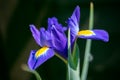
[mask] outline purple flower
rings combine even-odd
[[[30,55],[28,61],[28,65],[31,70],[34,70],[35,69],[52,57],[53,57],[56,52],[59,56],[60,56],[65,59],[67,59],[68,56],[67,51],[67,39],[65,34],[64,31],[68,29],[64,27],[60,24],[58,22],[57,18],[53,17],[54,18],[48,18],[48,28],[46,31],[43,27],[38,30],[34,25],[30,25],[30,29],[32,33],[32,35],[36,42],[41,48],[38,50],[31,50]],[[79,6],[77,6],[72,15],[68,20],[68,27],[70,28],[71,42],[73,44],[76,38],[90,39],[101,40],[105,42],[108,42],[109,38],[109,36],[107,32],[103,30],[97,30],[99,29],[91,30],[83,30],[79,31],[80,12],[80,10]]]
[[[49,18],[48,21],[48,28],[46,31],[43,27],[41,28],[39,29],[41,30],[36,29],[36,28],[34,25],[30,25],[30,29],[32,33],[33,37],[38,45],[42,47],[41,49],[37,50],[31,50],[28,62],[28,65],[31,70],[33,70],[40,66],[43,63],[49,59],[54,56],[55,52],[59,54],[61,56],[65,58],[67,57],[66,49],[67,39],[64,33],[64,29],[66,28],[63,28],[61,24],[60,25],[55,17],[51,18]]]
[[[30,25],[30,29],[35,40],[38,45],[42,47],[43,48],[41,48],[38,50],[31,50],[28,62],[28,65],[31,70],[33,70],[40,66],[40,65],[49,59],[54,56],[54,52],[52,48],[51,49],[52,45],[51,38],[49,32],[44,29],[45,28],[40,28],[40,30],[36,29],[37,28],[33,25]]]
[[[109,37],[108,33],[104,30],[97,29],[91,30],[83,30],[79,31],[79,27],[80,15],[80,10],[79,6],[77,6],[74,11],[72,15],[68,20],[67,22],[68,24],[69,29],[70,28],[71,42],[73,43],[76,38],[79,37],[77,38],[90,39],[97,40],[101,40],[105,42],[108,42],[109,41]]]

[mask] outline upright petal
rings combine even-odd
[[[73,42],[79,30],[79,26],[80,14],[80,8],[81,7],[77,6],[74,11],[72,15],[68,20],[67,22],[68,24],[69,29],[70,27],[71,38]]]
[[[38,45],[40,45],[40,33],[37,28],[33,25],[30,25],[30,29],[32,33],[32,35]]]
[[[67,57],[66,49],[67,47],[67,39],[65,35],[63,35],[65,34],[58,31],[56,31],[58,30],[54,27],[51,32],[52,42],[53,46],[53,50],[54,48],[56,52],[57,50],[57,53],[60,53],[58,54],[65,58]]]
[[[40,28],[40,35],[41,33],[40,40],[40,44],[41,46],[45,46],[52,47],[52,43],[50,33],[43,28]]]
[[[54,56],[54,54],[53,50],[47,47],[44,47],[38,50],[39,51],[33,50],[31,51],[30,54],[28,62],[28,65],[31,70],[34,70],[42,64],[49,59]]]
[[[64,27],[62,27],[62,25],[58,23],[58,21],[56,17],[51,17],[53,18],[48,18],[48,30],[49,30],[53,29],[50,27],[53,25],[55,25],[57,30],[61,32],[62,30],[62,32],[66,30],[66,28]]]
[[[67,43],[67,39],[65,33],[64,34],[64,29],[61,24],[59,24],[56,18],[49,18],[48,21],[49,28],[48,28],[50,32],[52,40],[53,49],[58,53],[59,53],[59,55],[65,58],[67,57],[66,48]]]
[[[79,21],[80,21],[80,7],[78,6],[75,9],[71,17],[71,18],[74,22],[73,22],[75,25],[79,25]],[[78,27],[78,26],[77,27]],[[79,28],[78,28],[79,29]]]
[[[78,32],[78,37],[80,38],[87,39],[100,40],[105,41],[103,42],[108,42],[109,40],[109,36],[107,32],[103,30],[99,30],[95,29],[96,30],[83,30]]]

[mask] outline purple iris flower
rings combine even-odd
[[[97,29],[91,30],[80,30],[79,32],[79,28],[80,14],[80,8],[81,7],[77,6],[74,11],[72,15],[68,20],[67,22],[68,24],[69,29],[70,28],[71,42],[71,43],[75,43],[74,42],[77,37],[79,38],[88,39],[98,40],[101,40],[105,42],[108,42],[109,41],[109,37],[108,33],[104,30]]]
[[[43,63],[49,59],[54,56],[55,52],[59,54],[61,56],[65,58],[67,57],[67,54],[65,54],[66,50],[65,52],[66,48],[65,50],[66,47],[67,39],[64,33],[64,28],[62,28],[62,25],[58,23],[57,19],[54,16],[53,18],[49,18],[48,21],[48,28],[46,31],[43,27],[38,30],[34,25],[30,25],[30,29],[32,33],[33,37],[38,45],[42,47],[43,48],[41,48],[38,50],[31,50],[30,55],[28,61],[28,65],[31,70],[33,70],[40,66]]]
[[[35,40],[38,45],[42,47],[43,48],[41,48],[38,50],[31,50],[28,62],[28,65],[31,70],[34,70],[35,69],[50,58],[54,56],[54,53],[52,48],[50,47],[52,46],[51,39],[49,32],[47,31],[43,28],[39,29],[41,30],[35,29],[37,28],[33,25],[30,25],[30,29]]]

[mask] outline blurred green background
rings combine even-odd
[[[104,29],[109,32],[110,38],[110,42],[106,43],[99,41],[93,41],[92,44],[92,48],[91,53],[93,56],[93,60],[90,64],[89,68],[88,79],[86,80],[119,80],[120,70],[120,37],[120,19],[120,11],[119,6],[120,1],[118,0],[0,0],[0,71],[1,75],[0,76],[0,80],[30,80],[35,79],[34,75],[31,74],[22,70],[21,67],[22,64],[26,64],[28,59],[30,50],[34,49],[38,49],[40,48],[35,42],[33,38],[29,29],[29,24],[34,24],[38,27],[36,28],[44,27],[42,26],[47,27],[47,21],[48,17],[57,17],[60,23],[61,23],[66,26],[65,21],[66,21],[68,17],[70,17],[77,4],[81,7],[81,17],[80,21],[81,29],[87,29],[88,25],[89,11],[89,5],[90,1],[93,1],[95,8],[95,19],[94,28],[97,29]],[[37,69],[43,80],[65,80],[66,78],[66,65],[59,59],[56,56],[46,62]],[[81,65],[82,67],[83,56],[84,54],[85,40],[79,38],[78,43],[80,48],[81,58]]]

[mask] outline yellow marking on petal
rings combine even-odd
[[[93,31],[89,30],[83,30],[78,32],[78,36],[83,36],[81,35],[85,36],[88,36],[95,35],[95,33]]]
[[[37,58],[48,50],[48,48],[49,47],[45,46],[43,47],[36,52],[35,57]]]

